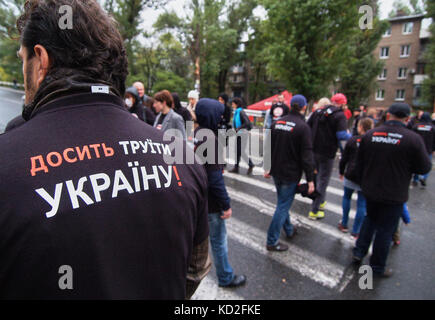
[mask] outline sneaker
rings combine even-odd
[[[268,251],[275,251],[279,252],[286,251],[288,250],[288,246],[285,244],[278,242],[277,244],[272,246],[273,245],[267,245],[266,247]]]
[[[325,200],[324,202],[320,204],[319,208],[322,209],[324,209],[327,203]]]
[[[316,213],[315,213],[311,211],[309,213],[309,219],[314,220],[316,220],[324,218],[325,215],[323,211],[319,211]]]
[[[246,282],[246,276],[244,275],[235,275],[232,281],[227,285],[219,285],[219,287],[223,287],[230,288],[238,287],[244,285]]]
[[[396,240],[394,241],[393,242],[394,247],[395,246],[399,246],[400,244],[400,240]]]
[[[338,228],[341,232],[346,233],[348,232],[348,228],[344,226],[340,223],[338,224]]]
[[[426,187],[426,180],[424,179],[420,179],[420,182],[422,187]]]

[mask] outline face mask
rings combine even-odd
[[[128,108],[131,108],[133,104],[132,100],[130,99],[125,99],[125,103]]]

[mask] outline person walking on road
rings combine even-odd
[[[387,277],[391,276],[392,270],[385,267],[394,232],[397,228],[399,220],[403,212],[404,204],[408,199],[408,191],[412,173],[425,174],[431,170],[431,163],[422,138],[414,132],[405,127],[410,113],[410,106],[404,103],[395,103],[389,107],[385,124],[371,130],[361,139],[357,160],[357,171],[360,175],[361,187],[367,202],[367,213],[360,231],[353,253],[353,259],[355,263],[360,263],[367,254],[373,240],[373,252],[370,258],[370,265],[375,276]]]
[[[308,125],[311,127],[312,133],[314,156],[317,174],[316,181],[316,188],[320,195],[313,200],[311,211],[309,213],[309,218],[313,220],[325,218],[324,210],[326,203],[326,191],[332,172],[334,161],[337,151],[339,142],[348,140],[351,136],[347,131],[347,120],[342,109],[347,103],[347,99],[344,94],[338,93],[331,98],[332,105],[316,110],[311,116],[308,121]]]
[[[232,217],[232,211],[230,201],[225,185],[223,174],[223,165],[220,160],[220,155],[223,155],[223,146],[220,146],[217,138],[218,126],[224,112],[224,106],[216,100],[207,98],[203,98],[198,101],[195,110],[198,127],[195,130],[195,138],[199,130],[209,130],[213,139],[215,148],[214,153],[214,159],[209,160],[206,155],[200,155],[205,163],[204,166],[207,173],[209,189],[208,190],[208,215],[210,234],[210,240],[219,286],[224,287],[235,287],[243,285],[246,281],[246,276],[242,275],[235,275],[228,258],[228,249],[226,228],[225,221]],[[199,141],[195,140],[195,150],[206,141]]]
[[[344,193],[342,202],[343,216],[341,221],[338,226],[339,230],[345,233],[348,233],[348,219],[351,203],[352,194],[356,191],[358,193],[356,214],[351,234],[352,237],[357,238],[366,212],[366,202],[358,182],[359,175],[357,171],[355,173],[358,148],[363,135],[374,127],[374,122],[369,118],[364,118],[359,121],[357,130],[359,135],[358,136],[354,136],[348,140],[339,164],[339,169],[340,179],[344,181]]]
[[[308,194],[314,193],[314,163],[312,150],[311,131],[304,119],[303,115],[307,106],[307,102],[305,97],[301,95],[295,95],[291,100],[291,109],[290,113],[273,123],[271,130],[271,143],[270,147],[271,157],[271,170],[263,175],[267,178],[273,177],[277,192],[277,206],[267,233],[267,250],[272,251],[284,251],[288,250],[288,245],[279,242],[281,228],[285,232],[287,239],[291,239],[296,233],[296,230],[290,220],[289,211],[295,196],[297,186],[304,171],[308,185]]]
[[[412,130],[422,137],[425,144],[426,150],[429,157],[432,161],[432,155],[435,150],[435,127],[432,122],[429,112],[425,112],[420,116],[420,121],[413,126]],[[417,186],[419,181],[420,181],[422,189],[426,187],[427,180],[430,172],[426,173],[428,174],[422,175],[415,174],[413,178],[413,183],[412,181],[413,186]]]
[[[233,173],[239,173],[239,166],[242,155],[242,153],[245,154],[247,146],[242,144],[242,135],[248,134],[252,127],[251,120],[250,122],[249,118],[243,110],[243,103],[241,99],[236,97],[232,101],[232,106],[235,110],[233,120],[233,127],[237,133],[236,140],[236,163],[234,167],[230,172]],[[252,173],[254,166],[248,154],[247,156],[248,162],[249,167],[247,173],[248,175]],[[244,140],[247,141],[247,139]]]

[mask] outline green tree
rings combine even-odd
[[[19,83],[23,83],[22,66],[21,61],[18,59],[17,54],[20,44],[18,40],[19,36],[15,25],[18,17],[26,0],[0,0],[0,66],[3,70],[2,75],[2,80],[9,81],[16,79]]]
[[[359,30],[354,36],[349,43],[349,47],[351,51],[348,61],[343,67],[339,75],[340,81],[341,91],[346,94],[350,108],[356,108],[369,97],[375,87],[375,79],[380,73],[383,67],[383,62],[376,59],[373,53],[381,39],[382,35],[387,29],[389,25],[388,21],[380,21],[377,16],[373,22],[373,29],[369,29]],[[372,1],[371,6],[377,13],[377,1]]]
[[[390,18],[394,17],[400,12],[402,12],[407,15],[411,15],[412,13],[411,9],[408,6],[403,0],[395,0],[393,4],[393,9],[390,11],[389,16]]]
[[[424,57],[427,63],[425,72],[429,77],[423,81],[423,97],[426,102],[431,106],[433,106],[435,113],[435,22],[435,1],[426,1],[426,17],[432,19],[432,22],[429,28],[431,34],[426,52]]]
[[[288,90],[305,95],[310,101],[315,100],[328,93],[328,87],[338,75],[340,70],[349,62],[349,58],[352,52],[349,43],[358,31],[359,15],[358,10],[363,1],[333,0],[326,1],[320,0],[262,0],[269,17],[264,25],[264,32],[267,36],[267,43],[264,54],[267,58],[269,72],[286,84]]]
[[[242,59],[242,55],[238,50],[244,33],[247,29],[249,19],[252,15],[252,11],[257,5],[257,0],[243,0],[228,2],[224,0],[215,1],[211,0],[191,0],[188,6],[190,13],[184,21],[173,12],[166,12],[160,15],[154,26],[158,32],[175,31],[181,43],[183,43],[194,67],[194,77],[197,83],[200,83],[201,95],[215,97],[219,92],[224,90],[227,81],[229,68]]]

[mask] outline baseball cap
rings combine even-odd
[[[305,97],[302,95],[298,94],[298,95],[293,96],[290,102],[290,104],[292,107],[295,103],[296,104],[300,107],[298,108],[302,108],[307,105],[307,101]]]
[[[346,105],[347,103],[347,99],[345,95],[341,93],[338,93],[331,97],[331,102],[341,105]]]
[[[389,107],[387,112],[399,118],[405,118],[409,116],[411,110],[408,104],[404,103],[394,103]]]

